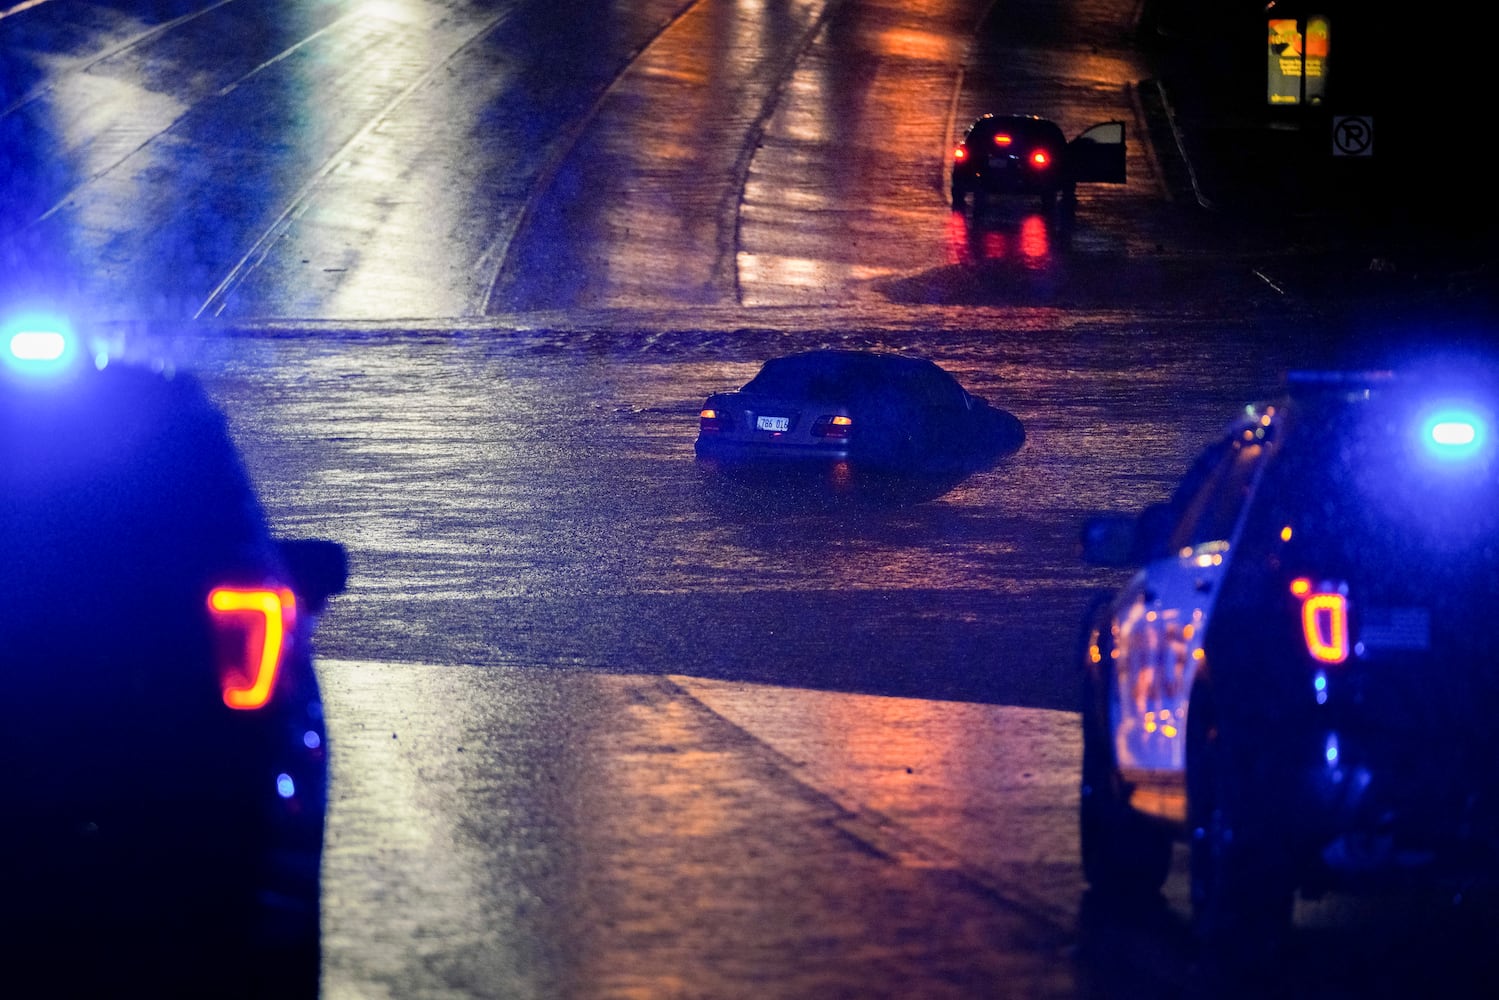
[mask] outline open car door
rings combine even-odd
[[[1077,182],[1123,184],[1126,180],[1125,153],[1125,122],[1111,121],[1093,125],[1068,143],[1068,161],[1071,180]]]

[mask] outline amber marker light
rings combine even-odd
[[[295,596],[289,589],[218,587],[207,596],[209,610],[224,642],[219,665],[224,704],[233,709],[257,709],[267,704],[273,692],[287,635],[295,620]]]

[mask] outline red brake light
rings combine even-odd
[[[700,432],[707,433],[718,433],[725,429],[728,417],[711,408],[704,408],[700,413]]]
[[[1347,596],[1340,589],[1325,584],[1314,586],[1305,577],[1291,581],[1291,592],[1301,600],[1301,622],[1303,638],[1309,654],[1316,661],[1329,664],[1341,664],[1347,660],[1351,647]]]
[[[1051,160],[1047,152],[1043,150],[1037,150],[1031,154],[1030,161],[1034,166],[1041,167],[1049,166]]]
[[[287,638],[295,622],[295,596],[289,589],[218,587],[209,593],[207,603],[216,633],[220,682],[224,703],[232,709],[257,709],[268,703],[273,692]]]
[[[966,159],[968,155],[968,151],[966,147],[961,145],[956,147],[953,153],[953,157],[955,161],[960,162]]]
[[[820,417],[813,427],[812,433],[819,437],[838,439],[844,439],[849,438],[853,421],[850,417],[842,415]]]
[[[996,146],[1010,146],[1013,142],[1013,137],[1005,133],[997,133],[994,137],[994,142]]]

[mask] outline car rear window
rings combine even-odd
[[[965,393],[953,377],[938,366],[922,359],[891,356],[828,353],[772,359],[745,387],[747,391],[794,398],[848,401],[878,397],[897,397],[926,406],[960,407],[965,404]]]
[[[876,359],[833,354],[795,356],[770,360],[744,388],[748,391],[809,399],[843,399],[856,395],[864,395],[890,385],[892,374],[888,366],[879,364]]]
[[[986,140],[998,133],[1008,133],[1017,139],[1029,142],[1065,145],[1065,138],[1056,124],[1050,121],[1019,118],[1002,118],[982,121],[973,127],[973,137]]]

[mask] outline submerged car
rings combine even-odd
[[[1074,202],[1078,183],[1126,183],[1125,126],[1121,120],[1095,124],[1069,142],[1055,121],[1033,115],[983,115],[974,122],[954,150],[951,171],[951,203],[954,209],[964,209],[971,196],[976,206],[988,195],[1022,195],[1038,197],[1044,209],[1051,209],[1060,197]]]
[[[1081,844],[1086,876],[1096,892],[1121,896],[1157,893],[1167,876],[1174,841],[1189,846],[1192,920],[1209,955],[1257,962],[1286,937],[1296,897],[1407,882],[1467,885],[1493,880],[1499,853],[1499,682],[1488,624],[1499,610],[1499,379],[1488,363],[1455,371],[1432,369],[1415,374],[1294,372],[1281,399],[1248,407],[1196,460],[1170,500],[1133,517],[1099,515],[1083,531],[1083,553],[1094,565],[1139,567],[1122,591],[1102,597],[1086,615],[1083,645]]]
[[[1019,419],[964,389],[953,375],[928,359],[883,352],[826,348],[771,359],[741,389],[709,395],[701,411],[695,451],[699,459],[721,468],[812,471],[842,482],[864,476],[917,477],[963,476],[1020,447],[1025,435]]]
[[[192,375],[165,366],[124,364],[85,346],[64,325],[34,321],[0,329],[0,536],[6,594],[0,618],[5,697],[0,700],[0,765],[7,777],[6,822],[0,832],[0,924],[8,982],[32,984],[48,995],[145,991],[155,996],[317,996],[320,971],[320,874],[327,793],[326,733],[312,654],[313,626],[329,598],[346,586],[346,552],[337,542],[276,540],[221,415]]]

